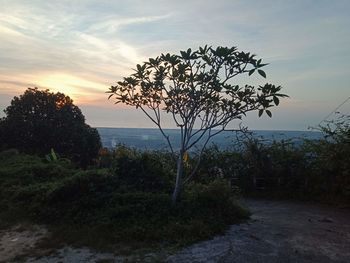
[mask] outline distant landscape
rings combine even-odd
[[[106,128],[98,127],[97,129],[100,135],[103,147],[111,149],[120,144],[125,146],[132,147],[143,150],[147,149],[150,150],[162,150],[168,148],[166,141],[158,129],[146,128]],[[322,138],[322,133],[317,131],[297,131],[255,130],[251,131],[254,137],[259,138],[267,143],[273,141],[291,140],[297,144],[301,143],[303,139],[308,139],[313,140]],[[240,133],[236,134],[235,132],[226,131],[216,136],[212,139],[211,144],[215,144],[221,149],[229,149],[237,139],[237,135],[241,135]],[[175,145],[179,145],[180,135],[179,130],[173,129],[165,129],[165,133],[169,135],[171,142]]]

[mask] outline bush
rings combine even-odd
[[[140,151],[123,146],[119,146],[111,153],[112,157],[110,160],[110,165],[111,171],[118,179],[121,184],[124,185],[127,191],[136,191],[159,192],[170,192],[172,187],[173,169],[172,160],[170,156],[166,153],[154,151]]]
[[[70,176],[76,169],[73,165],[68,162],[64,160],[59,160],[56,162],[48,162],[39,157],[25,154],[21,154],[16,150],[8,150],[6,151],[0,152],[0,185],[4,186],[13,187],[25,186],[31,184],[33,184],[50,181],[57,179],[61,179]]]
[[[283,194],[286,196],[298,196],[302,190],[306,166],[305,152],[291,140],[273,141],[269,143],[259,141],[258,139],[246,141],[242,157],[246,164],[244,171],[245,176],[244,185],[250,191],[257,191],[262,190],[266,192],[274,192],[277,194]]]
[[[327,139],[308,141],[304,140],[303,145],[297,145],[290,141],[273,142],[268,144],[256,140],[247,142],[247,146],[242,153],[241,169],[237,170],[239,186],[246,194],[272,197],[304,199],[327,202],[346,203],[350,200],[346,189],[349,189],[349,173],[346,167],[348,163],[347,157],[350,152],[346,153],[347,145],[334,142]]]
[[[156,161],[167,159],[167,154],[155,152],[147,152],[143,153],[125,148],[119,148],[113,154],[116,169],[92,169],[83,171],[74,167],[70,163],[58,161],[50,162],[36,156],[21,154],[14,150],[0,153],[0,219],[9,218],[8,221],[28,220],[40,223],[45,223],[57,229],[64,229],[72,242],[90,245],[102,244],[108,240],[112,242],[127,242],[144,241],[148,243],[153,242],[164,241],[180,244],[187,244],[220,233],[225,230],[227,226],[246,217],[248,213],[236,203],[236,196],[226,181],[215,181],[211,183],[193,185],[186,190],[181,201],[176,207],[172,206],[169,194],[160,183],[167,182],[166,176],[169,171],[165,163],[156,165]],[[141,185],[140,180],[146,180],[147,188]],[[125,165],[123,169],[125,173],[120,176],[121,164]],[[146,179],[137,174],[139,170]],[[138,177],[129,179],[128,175]],[[156,184],[147,180],[156,180]],[[129,169],[134,167],[136,171]]]
[[[243,209],[238,205],[237,201],[239,197],[238,193],[232,190],[231,184],[227,180],[223,179],[217,179],[207,184],[194,184],[188,188],[186,192],[185,199],[188,203],[196,205],[188,211],[195,211],[199,214],[204,216],[208,219],[213,220],[213,222],[218,220],[217,215],[220,214],[225,224],[230,224],[234,223],[239,218],[244,218],[248,216],[247,211]]]
[[[48,162],[39,157],[19,153],[15,150],[8,150],[0,153],[0,214],[22,214],[28,217],[34,216],[35,217],[41,209],[42,200],[44,200],[47,192],[56,186],[59,181],[69,177],[76,172],[76,168],[66,161]]]
[[[346,202],[349,206],[350,202],[350,164],[349,160],[350,152],[350,115],[339,115],[337,119],[329,122],[325,126],[319,127],[325,137],[318,141],[306,141],[305,146],[304,144],[305,151],[308,155],[308,175],[305,181],[305,187],[308,191],[309,196],[315,196],[320,200],[328,199],[331,201],[337,201]]]
[[[215,146],[209,148],[203,153],[201,166],[195,179],[196,183],[207,184],[216,179],[226,178],[231,181],[231,185],[238,187],[246,195],[285,198],[294,198],[349,205],[350,201],[350,164],[349,160],[350,152],[350,116],[343,116],[320,128],[325,138],[317,140],[307,140],[299,138],[279,141],[267,141],[262,138],[247,137],[241,143],[241,147],[223,151]],[[196,161],[192,160],[191,166]]]
[[[201,159],[201,164],[198,171],[197,175],[195,178],[196,182],[207,183],[211,182],[219,178],[224,179],[222,178],[230,179],[235,176],[235,174],[241,164],[242,158],[241,154],[237,152],[233,151],[225,150],[220,150],[217,145],[213,145],[206,149],[203,153]],[[191,164],[193,166],[195,162],[198,157],[196,155]]]

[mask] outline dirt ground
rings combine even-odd
[[[242,262],[259,262],[263,263],[284,262],[315,262],[319,263],[326,262],[350,262],[350,211],[318,205],[292,202],[278,201],[247,200],[245,203],[250,209],[252,214],[251,220],[244,224],[231,226],[228,232],[223,236],[217,237],[212,240],[199,243],[187,248],[168,258],[168,262]]]
[[[37,243],[48,234],[46,228],[42,226],[24,224],[15,226],[10,229],[6,230],[0,230],[0,262],[8,262],[11,260],[15,259],[19,260],[22,256],[29,255],[33,255],[35,252]]]
[[[269,263],[278,262],[315,262],[319,263],[328,262],[350,262],[350,211],[333,207],[301,203],[281,201],[253,200],[244,200],[245,205],[249,207],[252,213],[251,219],[243,224],[231,226],[225,235],[216,237],[211,240],[198,243],[179,251],[174,256],[165,251],[133,256],[121,256],[116,253],[99,253],[88,248],[77,248],[67,247],[61,248],[48,255],[37,257],[40,253],[35,248],[35,244],[47,234],[45,227],[35,226],[24,228],[19,227],[4,231],[0,231],[0,262],[36,262],[40,263],[67,262],[169,262],[173,263],[184,262],[228,262],[232,263],[249,262]],[[35,250],[36,256],[32,255]]]

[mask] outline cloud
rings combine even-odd
[[[241,50],[253,52],[271,64],[266,69],[270,81],[275,81],[285,87],[284,92],[303,102],[306,107],[313,98],[317,98],[331,109],[337,97],[342,98],[349,95],[347,89],[350,78],[348,70],[350,39],[349,17],[350,5],[349,1],[338,1],[330,3],[323,1],[243,1],[235,0],[217,1],[201,0],[189,1],[185,0],[173,1],[150,0],[146,2],[139,0],[102,1],[86,0],[38,1],[3,0],[0,15],[0,96],[17,95],[21,93],[29,86],[39,86],[55,89],[64,89],[67,94],[72,96],[79,105],[105,107],[105,90],[116,81],[132,72],[131,68],[150,57],[166,52],[176,53],[180,50],[207,44],[211,45],[238,46]],[[295,112],[296,120],[303,118],[296,106],[287,108],[291,112]],[[250,80],[259,82],[253,76]],[[332,81],[332,89],[328,88]]]
[[[95,24],[91,20],[89,25],[84,30],[81,25],[85,18],[78,14],[70,15],[62,20],[57,18],[63,18],[60,9],[56,12],[50,11],[46,13],[38,6],[29,8],[30,12],[26,11],[24,7],[18,6],[6,15],[7,10],[0,11],[0,35],[2,40],[0,44],[0,67],[2,71],[0,80],[1,90],[12,90],[11,94],[21,93],[27,86],[36,86],[56,90],[60,90],[77,99],[79,103],[93,101],[88,99],[84,94],[101,92],[101,97],[114,80],[129,72],[131,67],[145,59],[139,53],[136,48],[117,37],[106,37],[100,34],[90,32],[94,25],[102,26],[102,24]],[[123,26],[136,23],[146,23],[164,18],[167,16],[146,16],[119,20],[118,25]],[[112,25],[113,20],[109,20],[107,24]],[[95,89],[90,89],[93,85]],[[81,96],[76,95],[81,92]]]
[[[137,24],[143,24],[157,21],[166,19],[170,17],[170,13],[165,15],[155,16],[133,17],[123,17],[115,18],[103,19],[102,21],[95,23],[88,28],[87,31],[94,34],[101,34],[102,31],[103,33],[104,34],[110,34],[114,33],[120,29],[122,27],[126,27],[130,25]]]

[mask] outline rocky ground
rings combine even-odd
[[[342,209],[310,204],[280,201],[248,200],[244,203],[249,207],[252,213],[251,219],[243,224],[231,226],[225,235],[216,237],[211,240],[198,243],[179,251],[172,255],[168,250],[154,253],[136,253],[131,256],[124,256],[119,253],[100,253],[87,248],[79,248],[65,247],[49,252],[35,248],[35,244],[47,235],[45,228],[38,226],[32,226],[28,228],[19,227],[0,232],[0,262],[37,262],[41,263],[74,262],[168,262],[176,263],[191,262],[269,262],[319,262],[350,262],[350,211]]]

